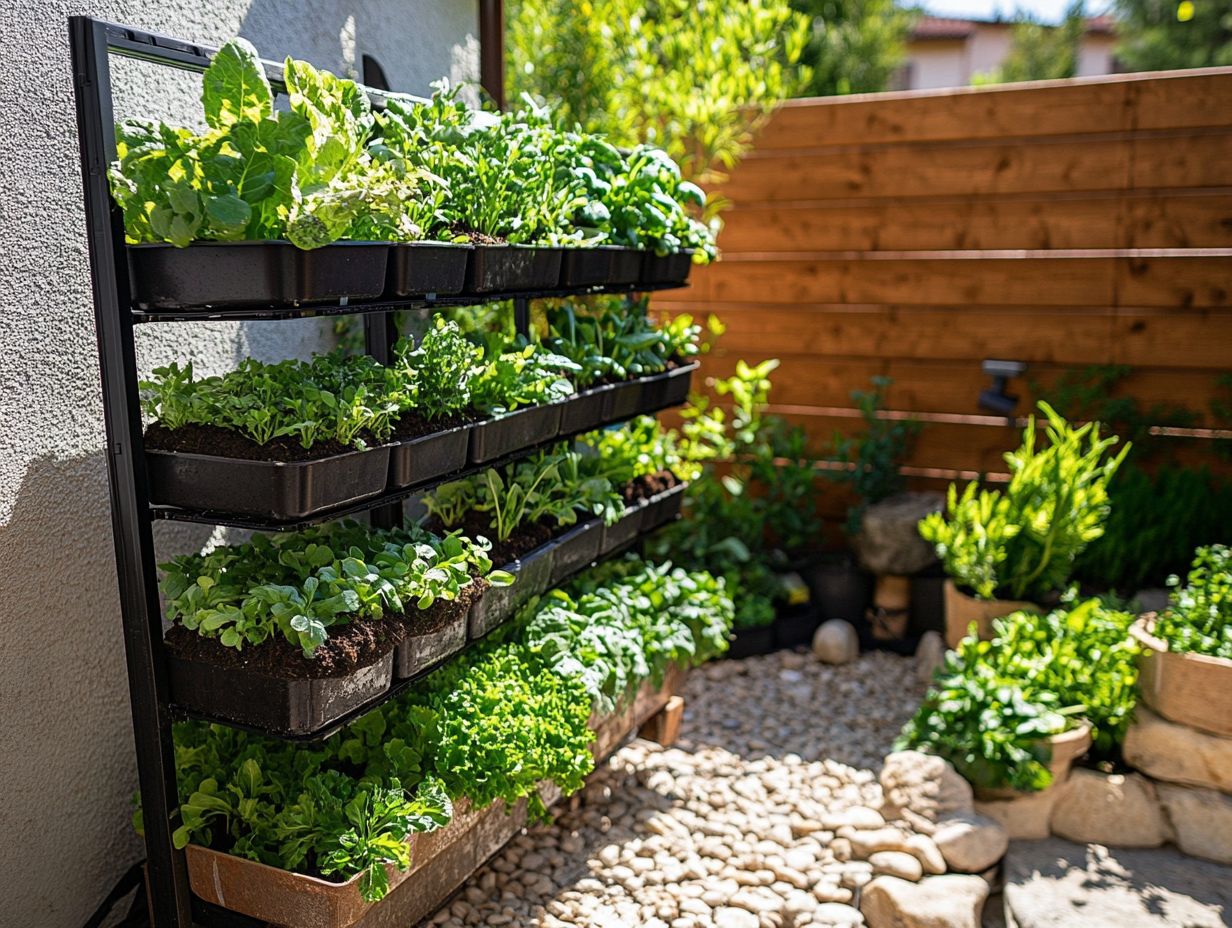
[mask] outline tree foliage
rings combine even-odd
[[[507,82],[512,95],[526,94],[550,104],[557,124],[605,134],[617,145],[652,144],[666,149],[680,163],[685,178],[702,179],[730,168],[747,148],[751,135],[777,101],[797,94],[809,85],[811,71],[800,63],[809,34],[809,19],[793,11],[788,0],[514,0],[508,5]]]
[[[1063,21],[1055,26],[1043,23],[1029,14],[1020,13],[1012,29],[1010,50],[1000,66],[987,74],[977,76],[975,83],[986,84],[1070,78],[1077,72],[1079,50],[1086,26],[1086,20],[1083,0],[1077,0],[1068,7]]]
[[[1232,64],[1232,6],[1225,0],[1116,0],[1114,8],[1118,24],[1119,42],[1116,51],[1117,58],[1126,69],[1136,71],[1187,68]]]
[[[805,89],[809,95],[833,95],[883,91],[903,59],[907,34],[917,13],[899,6],[894,0],[791,0],[791,7],[810,18],[809,40],[802,60],[813,71]]]

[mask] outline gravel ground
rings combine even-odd
[[[626,745],[592,776],[576,809],[561,812],[553,825],[536,827],[517,837],[427,923],[432,925],[589,926],[596,928],[796,928],[863,924],[853,892],[870,878],[874,864],[851,858],[850,842],[834,833],[845,826],[876,828],[881,792],[876,776],[882,757],[923,694],[911,660],[875,652],[839,668],[823,665],[804,655],[782,652],[769,656],[715,663],[692,672],[685,689],[686,711],[680,741],[670,750],[639,740]],[[920,867],[911,854],[888,851],[876,871],[893,873],[896,866]]]

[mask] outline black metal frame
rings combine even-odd
[[[134,331],[141,323],[215,319],[239,320],[299,318],[333,314],[363,314],[366,352],[387,363],[397,335],[395,310],[473,304],[503,298],[513,299],[515,325],[521,334],[529,333],[530,299],[546,294],[513,294],[298,307],[248,306],[209,312],[141,311],[132,305],[123,220],[108,191],[107,168],[116,155],[109,55],[114,54],[202,73],[217,49],[89,17],[73,16],[69,22],[90,265],[102,386],[112,520],[147,855],[147,887],[153,928],[189,928],[194,925],[254,928],[262,922],[203,902],[190,893],[184,856],[172,842],[180,818],[171,728],[177,712],[169,700],[152,523],[158,518],[243,526],[245,520],[219,514],[151,506],[146,472]],[[374,526],[391,526],[402,520],[402,496],[418,491],[410,490],[347,508],[346,512],[368,510]],[[284,90],[281,63],[261,61],[275,90]],[[252,522],[251,526],[284,531],[300,526]],[[388,94],[367,87],[377,107]]]

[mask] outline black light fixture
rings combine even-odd
[[[991,387],[980,391],[978,402],[980,408],[1008,418],[1012,417],[1019,399],[1017,395],[1007,393],[1006,388],[1009,380],[1022,375],[1026,369],[1026,363],[1017,361],[986,359],[982,363],[983,373],[992,377],[993,382]]]

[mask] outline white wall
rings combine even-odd
[[[121,873],[142,854],[128,823],[136,781],[104,462],[101,407],[81,196],[67,26],[69,13],[86,13],[216,45],[239,33],[271,59],[293,54],[340,72],[356,67],[363,52],[377,57],[395,89],[424,93],[437,76],[477,79],[476,0],[77,0],[18,0],[5,4],[5,26],[0,41],[0,334],[0,763],[0,926],[16,928],[77,928]],[[311,322],[145,326],[138,332],[142,367],[191,357],[202,372],[219,372],[249,354],[267,358],[301,354],[330,343],[327,327]],[[117,112],[184,119],[192,112],[199,78],[113,58],[118,83]],[[205,540],[205,529],[175,527],[157,534],[163,556]]]
[[[910,49],[907,56],[908,70],[908,85],[905,89],[933,89],[963,86],[969,83],[966,65],[965,43],[961,40],[939,41],[921,42]]]

